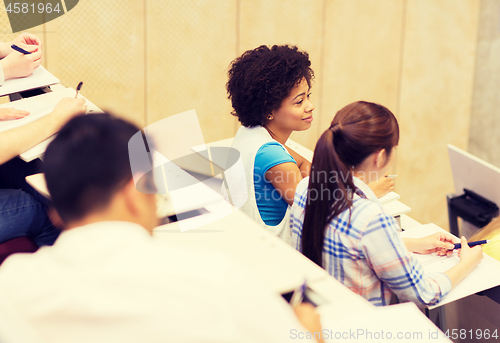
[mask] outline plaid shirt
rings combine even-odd
[[[323,266],[329,273],[354,292],[362,296],[375,305],[380,306],[390,304],[391,292],[395,293],[401,301],[412,301],[420,305],[434,305],[451,290],[451,283],[448,277],[443,273],[423,274],[423,269],[421,265],[413,255],[409,253],[398,231],[399,226],[393,217],[385,214],[375,195],[367,185],[358,178],[354,177],[354,183],[358,189],[366,198],[355,195],[351,211],[351,221],[349,226],[349,210],[344,211],[330,222],[325,233],[323,249]],[[302,251],[301,240],[302,228],[307,197],[307,190],[309,178],[305,178],[297,187],[294,202],[291,210],[290,225],[292,233],[292,244],[297,250]]]

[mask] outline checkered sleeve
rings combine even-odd
[[[423,268],[414,256],[409,253],[397,229],[397,224],[394,218],[383,213],[379,213],[369,223],[367,228],[361,240],[362,249],[370,266],[374,271],[379,279],[393,292],[396,294],[401,301],[412,301],[422,305],[434,305],[451,290],[451,283],[448,277],[444,273],[424,274]]]
[[[302,179],[297,186],[293,204],[291,208],[289,226],[290,224],[290,230],[292,234],[292,247],[299,251],[302,251],[301,240],[302,227],[304,218],[305,210],[307,199],[307,188],[309,181],[309,177]]]

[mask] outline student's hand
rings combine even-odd
[[[0,120],[4,120],[19,119],[23,118],[28,115],[30,115],[28,111],[19,110],[11,108],[0,108]]]
[[[286,145],[286,149],[288,152],[294,159],[300,171],[302,178],[304,178],[310,175],[311,163],[306,159],[302,156],[289,147],[287,146]]]
[[[388,175],[387,173],[385,176],[376,181],[374,181],[368,184],[368,185],[372,190],[378,198],[380,198],[385,195],[392,191],[394,188],[394,180],[395,179],[386,177],[384,177]]]
[[[453,252],[455,238],[451,235],[446,233],[439,232],[434,234],[421,238],[413,240],[413,243],[411,243],[409,248],[407,244],[407,248],[413,252],[421,254],[430,254],[435,252],[441,256],[450,256]],[[405,239],[405,245],[407,242]]]
[[[320,333],[320,336],[322,330],[320,320],[320,315],[316,312],[315,307],[308,303],[303,303],[299,305],[294,309],[296,315],[298,319],[305,328],[314,335],[315,332]],[[322,335],[318,341],[319,343],[324,342]]]
[[[42,54],[41,50],[38,50],[38,47],[34,45],[27,45],[22,48],[33,53],[25,55],[16,51],[9,54],[4,58],[0,62],[3,69],[4,75],[5,80],[13,78],[25,77],[31,75],[35,69],[39,67],[42,61]]]
[[[69,120],[75,116],[83,114],[86,112],[87,106],[85,106],[85,99],[81,98],[76,99],[67,97],[69,98],[63,98],[49,115],[57,120],[62,127],[65,123]]]
[[[464,236],[461,239],[461,249],[457,252],[460,258],[460,262],[456,265],[444,273],[449,277],[453,288],[462,281],[469,273],[473,271],[480,262],[483,257],[482,247],[479,245],[472,248],[468,246],[467,241]]]
[[[461,258],[459,264],[466,266],[471,271],[477,266],[484,257],[483,252],[482,246],[478,245],[473,247],[469,247],[466,239],[462,235],[461,240],[461,248],[458,252],[458,256]]]
[[[22,33],[14,39],[9,43],[9,46],[13,44],[14,44],[24,49],[25,48],[20,45],[35,45],[42,49],[42,43],[40,39],[35,35],[28,33]]]
[[[0,45],[0,58],[3,58],[8,55],[15,51],[11,47],[12,43],[28,51],[32,51],[32,47],[27,46],[36,46],[41,52],[42,48],[42,43],[40,39],[36,36],[32,34],[26,33],[22,33],[10,42],[6,42]]]

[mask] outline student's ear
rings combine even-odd
[[[139,205],[136,201],[140,201],[140,197],[137,196],[137,192],[133,178],[132,177],[123,188],[121,192],[122,192],[124,199],[125,204],[129,212],[135,216],[139,215]]]
[[[385,166],[387,162],[387,154],[385,149],[383,149],[378,152],[378,153],[375,154],[375,160],[374,162],[377,168],[381,168]]]

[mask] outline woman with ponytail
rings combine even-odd
[[[419,239],[402,239],[395,219],[385,213],[373,191],[368,186],[368,182],[388,174],[394,158],[394,152],[399,140],[399,127],[395,116],[386,108],[377,104],[360,101],[348,105],[337,113],[328,129],[323,133],[316,146],[309,177],[302,180],[298,185],[291,213],[292,244],[307,257],[325,269],[333,276],[353,291],[378,306],[389,305],[392,293],[396,294],[401,301],[412,301],[420,305],[431,305],[436,303],[477,266],[483,256],[481,246],[469,248],[462,237],[461,262],[445,273],[423,274],[422,266],[408,251],[424,254],[436,252],[440,255],[450,255],[453,248],[453,239],[451,235],[439,233]]]

